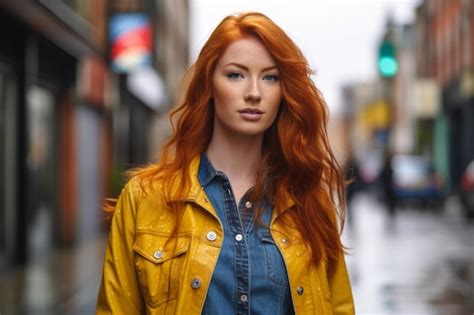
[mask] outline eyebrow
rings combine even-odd
[[[243,69],[247,71],[249,70],[248,67],[245,66],[241,64],[233,62],[226,64],[225,67],[232,65]],[[276,65],[273,65],[262,69],[261,73],[262,72],[268,71],[274,69],[278,69]]]

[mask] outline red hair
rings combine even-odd
[[[263,148],[263,157],[252,196],[252,200],[261,200],[266,196],[275,206],[273,211],[281,211],[288,193],[295,201],[293,216],[297,227],[311,251],[312,262],[316,264],[326,257],[331,270],[344,251],[339,236],[339,223],[343,226],[344,210],[344,181],[339,167],[329,145],[326,127],[328,116],[326,105],[320,93],[310,78],[311,72],[307,61],[300,50],[281,28],[263,14],[252,12],[226,17],[216,28],[202,49],[195,63],[188,72],[191,77],[183,100],[180,106],[171,113],[173,134],[162,149],[159,163],[130,171],[129,175],[138,177],[141,183],[146,185],[158,179],[164,179],[169,182],[170,188],[177,179],[179,183],[179,193],[184,194],[190,189],[190,178],[187,178],[191,160],[206,150],[211,140],[214,113],[210,101],[212,94],[212,74],[219,59],[230,44],[243,37],[252,36],[261,41],[270,53],[278,67],[281,79],[282,100],[276,120],[265,134]],[[255,215],[260,215],[258,208]]]

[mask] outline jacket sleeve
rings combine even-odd
[[[135,225],[139,187],[132,179],[124,188],[121,193],[117,202],[113,216],[107,247],[104,259],[102,279],[97,301],[96,314],[138,314],[143,313],[144,305],[141,295],[134,266],[134,256],[132,248],[135,237]]]
[[[338,262],[334,273],[329,281],[329,287],[331,294],[331,302],[334,315],[344,315],[355,314],[355,309],[352,294],[351,286],[350,281],[345,262],[344,256],[341,256]]]

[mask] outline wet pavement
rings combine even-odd
[[[71,314],[75,315],[94,314],[97,295],[101,277],[103,256],[106,243],[106,235],[90,240],[75,248],[57,250],[36,260],[36,262],[23,268],[16,268],[5,274],[0,274],[0,315],[18,315],[29,314],[40,315]]]
[[[388,314],[393,315],[474,315],[474,223],[467,224],[460,214],[459,206],[455,200],[448,200],[445,210],[418,209],[408,207],[399,210],[394,218],[388,217],[382,204],[367,194],[359,194],[354,197],[350,224],[346,225],[343,237],[346,246],[350,247],[347,263],[352,281],[357,314],[378,315]],[[34,263],[24,268],[17,268],[0,275],[0,315],[15,314],[93,314],[101,275],[102,260],[107,237],[102,236],[73,249],[61,249],[40,258]]]
[[[357,314],[405,314],[422,315],[426,314],[453,315],[474,315],[474,222],[468,223],[461,215],[460,206],[455,199],[448,199],[444,210],[418,209],[409,206],[399,209],[393,218],[387,215],[383,204],[365,194],[358,194],[353,201],[351,221],[346,227],[343,237],[351,255],[346,258],[353,286]]]

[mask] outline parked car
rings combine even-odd
[[[474,219],[474,160],[472,160],[467,167],[464,172],[462,178],[460,190],[460,197],[466,217],[470,219]]]
[[[391,164],[393,173],[392,180],[394,195],[396,202],[413,201],[418,202],[424,205],[429,203],[438,206],[442,205],[444,200],[443,183],[441,179],[435,170],[430,160],[422,156],[414,155],[395,155],[392,159]]]

